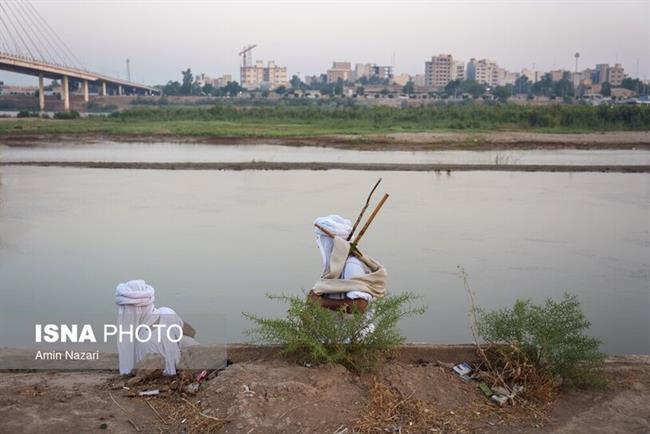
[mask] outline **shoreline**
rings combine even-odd
[[[187,384],[182,373],[173,378],[119,377],[117,370],[91,371],[0,371],[0,431],[33,433],[44,432],[93,432],[99,429],[108,432],[199,432],[210,422],[212,431],[245,434],[257,432],[355,432],[365,413],[373,409],[373,394],[378,384],[393,391],[401,400],[424,406],[442,419],[439,423],[449,432],[484,432],[488,433],[521,432],[555,433],[562,432],[644,432],[650,422],[647,401],[650,397],[650,356],[614,356],[607,358],[602,374],[610,381],[608,389],[600,391],[561,390],[555,399],[532,410],[518,404],[499,407],[490,402],[477,387],[477,383],[464,381],[450,370],[449,365],[475,358],[475,345],[405,344],[372,373],[356,374],[338,365],[303,366],[280,358],[278,348],[245,344],[233,344],[229,351],[230,365],[206,381],[197,391],[177,393],[175,383]],[[139,391],[157,389],[161,392],[153,398],[138,396]]]
[[[573,149],[580,150],[628,150],[633,149],[650,150],[650,131],[632,131],[581,133],[518,132],[432,132],[369,134],[365,135],[345,134],[302,136],[290,135],[206,135],[95,133],[15,133],[0,135],[0,143],[10,146],[27,147],[60,143],[94,143],[99,141],[151,143],[156,142],[223,145],[259,145],[263,144],[301,147],[305,146],[374,151],[410,151],[465,150],[481,151],[500,150]]]
[[[254,162],[128,162],[74,161],[24,161],[4,162],[0,161],[0,166],[45,167],[142,170],[162,170],[237,171],[259,170],[266,171],[287,171],[298,170],[319,171],[336,170],[369,171],[435,172],[457,172],[480,171],[505,172],[547,172],[570,173],[588,172],[611,173],[650,173],[650,165],[564,165],[550,164],[546,165],[538,164],[467,164],[369,163],[319,162],[266,162],[262,161]]]

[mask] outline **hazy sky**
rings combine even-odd
[[[171,79],[180,79],[180,70],[189,67],[195,74],[203,72],[212,76],[228,73],[239,81],[239,50],[246,44],[258,44],[253,51],[254,59],[275,60],[277,64],[287,66],[289,74],[314,74],[324,72],[334,60],[391,64],[394,52],[396,73],[423,73],[425,61],[434,54],[451,53],[455,58],[465,61],[472,57],[494,59],[502,66],[515,72],[535,64],[535,69],[574,68],[574,52],[580,52],[580,69],[599,63],[622,63],[628,75],[637,76],[637,59],[640,78],[648,78],[650,69],[650,1],[461,1],[453,2],[431,1],[407,2],[390,1],[356,2],[202,1],[88,0],[80,1],[30,0],[89,70],[126,77],[125,58],[131,58],[132,79],[152,84],[164,83]],[[8,83],[36,84],[36,78],[0,72],[0,79]]]

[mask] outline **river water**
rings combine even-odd
[[[423,316],[402,322],[402,329],[409,341],[439,343],[469,342],[466,294],[456,266],[462,265],[468,273],[479,305],[487,309],[511,305],[516,298],[530,298],[537,302],[569,292],[578,296],[592,325],[591,333],[604,341],[604,350],[611,353],[649,353],[650,271],[650,174],[585,173],[461,172],[452,174],[336,171],[319,172],[301,171],[175,171],[57,168],[1,166],[0,179],[0,314],[36,314],[46,312],[112,315],[114,285],[127,279],[144,278],[157,288],[156,304],[170,306],[187,316],[210,313],[226,316],[226,335],[230,341],[243,341],[248,323],[240,314],[244,311],[267,315],[282,315],[286,307],[265,299],[264,293],[298,293],[309,288],[320,274],[320,257],[311,232],[313,218],[335,212],[355,219],[370,186],[381,175],[381,189],[392,195],[361,243],[364,250],[388,267],[391,292],[413,291],[429,309]],[[119,151],[112,155],[114,160],[134,158]],[[2,159],[11,159],[14,149],[2,149]],[[344,151],[306,150],[344,155]],[[58,158],[68,158],[68,148],[63,148]],[[159,158],[175,160],[160,149]],[[593,155],[580,155],[580,159],[601,158]],[[38,152],[24,147],[21,152]]]
[[[175,143],[133,143],[113,142],[73,143],[63,145],[58,143],[54,145],[38,143],[33,146],[12,147],[0,144],[0,161],[73,161],[86,162],[90,161],[111,162],[248,162],[255,161],[278,162],[413,163],[448,164],[529,164],[566,165],[650,165],[650,151],[646,150],[509,150],[487,151],[363,151],[316,147],[303,147],[272,145],[223,145]]]

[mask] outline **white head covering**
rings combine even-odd
[[[351,221],[338,215],[329,215],[327,216],[318,218],[313,222],[328,230],[335,235],[346,240],[352,229],[352,225]],[[323,264],[323,274],[329,270],[329,262],[333,247],[333,240],[318,228],[314,226],[314,230],[316,237],[316,241],[322,256]]]

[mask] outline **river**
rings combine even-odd
[[[117,282],[143,277],[157,288],[156,304],[171,306],[185,316],[212,313],[226,317],[226,329],[220,331],[231,341],[243,341],[248,323],[241,315],[241,311],[280,316],[286,308],[263,297],[266,292],[298,294],[311,286],[320,273],[320,257],[314,241],[311,223],[318,216],[336,212],[354,219],[376,177],[382,176],[381,190],[392,195],[362,241],[363,250],[383,263],[389,271],[389,287],[391,292],[413,291],[429,309],[423,316],[404,321],[401,327],[409,341],[439,343],[469,342],[467,297],[456,266],[464,266],[480,306],[489,309],[511,305],[517,297],[540,302],[568,291],[578,296],[592,325],[590,332],[604,341],[603,349],[610,353],[649,353],[650,269],[650,174],[482,172],[426,173],[331,171],[321,172],[299,171],[167,171],[4,166],[0,168],[0,314],[37,314],[41,312],[114,314],[113,293]],[[1,159],[30,159],[14,152],[34,152],[30,158],[81,158],[66,146],[52,156],[37,154],[48,147],[3,149]],[[120,147],[110,156],[100,150],[84,149],[87,158],[135,158]],[[289,158],[306,153],[332,153],[342,158],[358,158],[346,151],[299,148]],[[171,156],[162,147],[154,154],[162,161],[178,161],[178,145],[169,145]],[[576,157],[581,161],[601,158],[602,151],[584,151]],[[236,146],[243,157],[264,160],[267,156]],[[200,152],[221,152],[217,146]],[[402,152],[395,158],[413,158]],[[445,154],[426,158],[451,158]],[[274,148],[262,152],[281,152]]]

